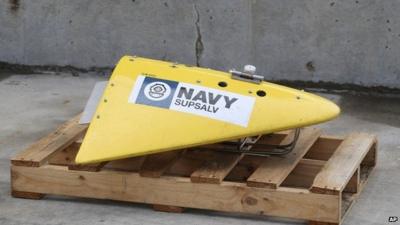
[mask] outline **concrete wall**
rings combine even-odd
[[[400,88],[400,0],[332,0],[328,1],[314,0],[139,0],[0,0],[0,61],[29,65],[69,65],[81,68],[100,67],[112,67],[122,55],[130,54],[179,62],[224,70],[234,67],[241,68],[243,64],[252,63],[269,79],[279,80],[283,79],[315,81],[330,81],[338,83],[349,83],[367,86],[381,86]]]

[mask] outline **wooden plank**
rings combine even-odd
[[[205,160],[204,158],[195,158],[191,156],[190,151],[186,151],[169,169],[166,173],[166,174],[170,175],[188,177],[197,169],[202,166]]]
[[[153,210],[162,212],[177,213],[182,213],[184,210],[184,208],[175,206],[164,205],[154,204],[153,206]]]
[[[326,161],[317,160],[303,159],[302,159],[282,183],[280,186],[286,187],[290,187],[303,188],[309,189],[311,186],[315,177],[319,172],[322,168]]]
[[[284,144],[288,144],[293,140],[289,137],[293,137],[295,130],[289,130],[282,133],[277,133],[262,135],[258,141],[256,142],[262,144],[277,145]],[[252,151],[264,151],[273,150],[273,147],[258,146],[256,145],[251,148]]]
[[[343,190],[345,186],[353,175],[368,152],[373,144],[375,143],[375,138],[373,135],[361,133],[353,133],[348,136],[345,139],[340,145],[333,155],[328,161],[320,172],[316,177],[314,181],[312,186],[311,191],[317,193],[322,193],[339,194]]]
[[[221,183],[224,179],[243,156],[243,154],[227,153],[219,152],[215,152],[215,159],[210,161],[205,161],[203,165],[192,173],[190,176],[191,181],[195,183],[212,183],[217,184]]]
[[[58,151],[54,154],[48,159],[48,164],[55,165],[59,165],[68,166],[74,164],[74,162],[76,155],[79,150],[81,143],[75,141],[67,147],[59,151]]]
[[[219,185],[204,183],[193,183],[187,178],[164,176],[158,179],[143,177],[136,173],[117,171],[108,171],[104,170],[95,173],[84,171],[72,171],[60,166],[45,165],[41,167],[24,167],[11,165],[12,181],[12,190],[30,192],[81,197],[107,199],[152,204],[171,205],[181,207],[206,209],[222,211],[257,214],[329,222],[339,222],[339,196],[312,193],[307,190],[300,190],[292,188],[265,189],[249,187],[244,184],[229,182],[223,182]]]
[[[172,166],[173,163],[177,160],[181,153],[182,152],[178,150],[176,151],[172,151],[155,154],[150,155],[146,156],[146,157],[141,167],[139,172],[141,176],[146,177],[150,177],[157,178],[159,177]]]
[[[375,137],[373,146],[372,146],[367,154],[361,164],[363,166],[374,167],[376,165],[377,159],[377,150],[378,142],[376,138]]]
[[[43,165],[53,154],[62,149],[68,146],[72,143],[82,135],[83,135],[87,128],[87,125],[81,125],[78,123],[80,118],[80,114],[63,124],[54,132],[36,142],[29,147],[24,151],[13,157],[11,161],[13,165],[28,166],[37,167]]]
[[[95,172],[100,171],[108,162],[102,162],[98,163],[84,164],[72,164],[67,167],[69,168],[67,169],[72,170],[88,171]]]
[[[104,166],[105,169],[120,170],[124,171],[137,172],[139,171],[146,157],[144,156],[140,156],[138,157],[128,158],[124,159],[116,160],[111,161]]]
[[[320,160],[324,160],[326,161],[331,157],[343,140],[344,138],[332,136],[322,135],[320,137],[310,149],[305,156],[305,158],[312,159]]]
[[[360,167],[358,167],[358,168],[355,172],[351,178],[348,182],[343,191],[344,192],[355,193],[359,192],[360,180]]]
[[[43,198],[45,195],[46,194],[30,192],[18,191],[13,190],[12,192],[11,190],[11,195],[16,198],[20,198],[29,199],[39,200]]]
[[[263,161],[250,177],[247,180],[247,185],[255,187],[262,187],[277,188],[285,179],[295,167],[300,160],[304,156],[321,134],[320,130],[313,128],[306,128],[301,131],[299,138],[295,147],[292,152],[289,153],[283,157],[269,157],[264,159]],[[290,135],[284,139],[283,142],[289,141],[285,139],[291,139]]]
[[[82,165],[78,164],[75,163],[75,158],[79,150],[79,148],[81,144],[81,142],[76,142],[76,141],[63,149],[58,151],[51,156],[48,160],[48,164],[55,165],[62,165],[67,166],[71,170],[79,170],[90,171],[95,172],[101,170],[102,167],[107,164],[107,162],[95,163]]]

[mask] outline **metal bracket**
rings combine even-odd
[[[229,71],[231,73],[231,77],[232,79],[244,81],[253,83],[260,84],[264,79],[264,77],[260,75],[257,75],[249,73],[238,71],[234,69],[233,69]]]
[[[290,153],[295,147],[300,134],[300,128],[295,129],[293,140],[288,144],[280,145],[276,145],[257,143],[257,142],[261,137],[262,135],[251,137],[242,138],[236,142],[224,142],[220,144],[227,146],[229,148],[222,149],[218,149],[218,151],[222,151],[249,155],[262,156],[269,156],[273,155],[278,156],[284,155]],[[264,150],[253,151],[250,149],[254,147],[261,148],[266,148]],[[235,147],[230,149],[229,147]]]

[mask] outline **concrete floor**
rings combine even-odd
[[[40,75],[16,75],[4,77],[0,82],[0,224],[42,224],[93,224],[203,224],[261,225],[272,224],[303,224],[303,221],[294,221],[272,218],[245,216],[199,210],[190,210],[182,214],[175,214],[155,212],[145,205],[99,200],[67,198],[63,197],[49,196],[41,200],[31,200],[15,199],[10,196],[9,158],[68,119],[82,110],[89,94],[95,82],[99,80],[105,80],[107,77],[82,74],[77,77],[66,74]],[[345,93],[340,94],[322,94],[338,103],[342,108],[342,115],[337,119],[322,126],[329,134],[345,134],[354,131],[370,132],[378,135],[379,143],[378,164],[360,198],[351,210],[344,223],[345,225],[356,224],[387,224],[389,216],[400,216],[400,114],[400,98],[392,97],[376,97]]]

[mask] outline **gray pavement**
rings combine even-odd
[[[54,196],[48,196],[41,200],[33,200],[15,199],[10,196],[9,158],[68,119],[82,110],[93,86],[96,81],[108,79],[106,77],[90,74],[82,74],[75,76],[65,73],[60,74],[14,75],[0,78],[0,224],[54,225],[69,224],[193,224],[230,224],[235,225],[276,224],[303,224],[305,221],[294,221],[275,218],[256,217],[189,209],[184,214],[176,214],[155,212],[147,205],[100,200],[71,198]],[[332,99],[342,107],[342,114],[338,119],[322,125],[326,132],[330,134],[346,134],[354,130],[377,134],[379,141],[378,164],[360,198],[351,210],[344,223],[346,225],[361,224],[365,225],[374,224],[388,224],[388,216],[400,216],[400,172],[400,97],[371,96],[347,93],[335,94],[322,93],[326,97]]]

